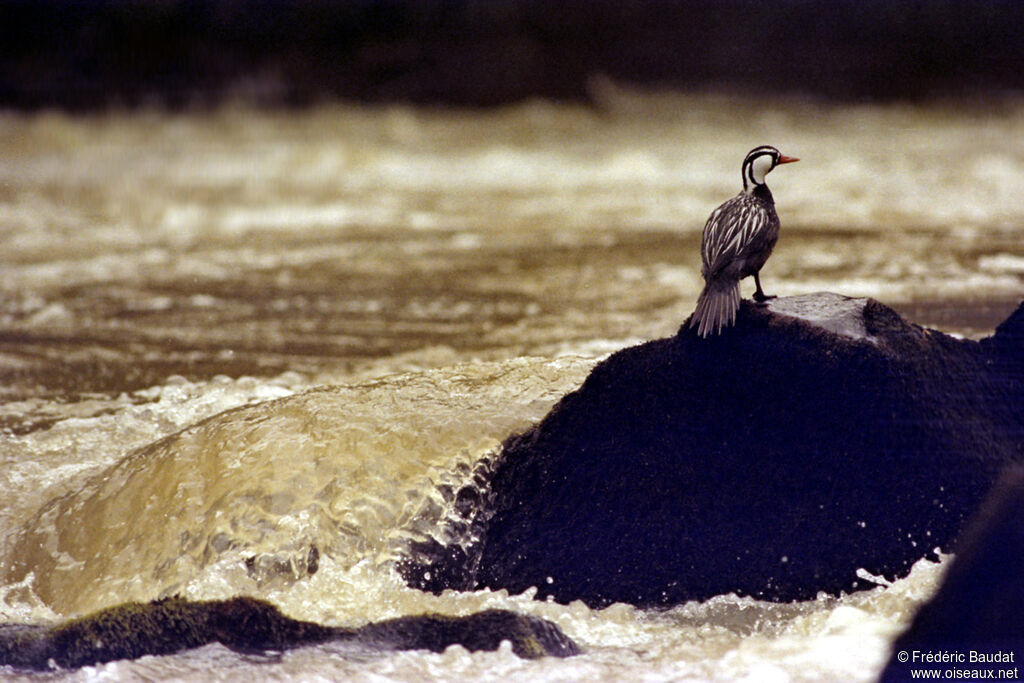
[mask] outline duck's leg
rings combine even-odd
[[[756,284],[756,290],[753,296],[754,300],[759,303],[763,303],[771,299],[777,298],[776,295],[766,295],[763,291],[759,278],[759,272],[755,272],[753,276]]]

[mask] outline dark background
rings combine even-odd
[[[643,87],[812,95],[843,100],[961,99],[1024,90],[1024,3],[1020,0],[742,0],[729,2],[653,0],[315,0],[120,0],[98,1],[10,0],[0,3],[0,107],[86,109],[116,105],[203,106],[229,98],[269,105],[302,105],[327,99],[488,106],[535,96],[563,100],[588,100],[596,75]]]

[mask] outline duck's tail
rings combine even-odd
[[[723,328],[731,326],[735,323],[736,313],[740,304],[740,293],[739,282],[734,280],[713,279],[707,282],[698,299],[696,307],[690,321],[690,328],[697,327],[698,333],[702,338],[708,336],[712,333],[719,334]]]

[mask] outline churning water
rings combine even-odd
[[[838,106],[807,102],[625,93],[606,87],[599,107],[531,103],[489,112],[329,106],[274,113],[234,107],[199,113],[130,112],[85,116],[0,114],[0,622],[43,621],[174,593],[201,600],[249,593],[272,601],[291,616],[344,626],[428,611],[462,614],[499,606],[552,619],[587,652],[567,660],[522,661],[505,648],[495,652],[352,654],[339,645],[305,648],[268,659],[240,656],[220,647],[29,678],[84,680],[113,678],[379,680],[473,679],[870,680],[888,655],[888,643],[935,588],[946,560],[922,559],[907,578],[847,596],[780,605],[727,595],[662,611],[561,605],[498,591],[429,595],[405,587],[392,566],[410,541],[442,533],[453,489],[510,434],[535,422],[608,351],[673,332],[691,311],[700,286],[698,239],[707,214],[740,187],[739,164],[748,148],[767,142],[803,160],[770,175],[784,232],[762,278],[769,293],[794,294],[822,290],[879,298],[918,322],[966,336],[983,336],[1017,305],[1024,283],[1024,102],[1004,101],[986,106]]]

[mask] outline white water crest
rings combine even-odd
[[[275,579],[290,581],[317,572],[322,561],[346,571],[361,563],[377,568],[394,562],[409,541],[440,536],[455,491],[470,480],[475,463],[496,451],[504,438],[540,419],[559,394],[583,379],[593,362],[566,358],[552,360],[520,358],[499,363],[464,364],[442,370],[392,376],[353,386],[325,387],[228,410],[129,453],[68,492],[43,505],[9,540],[1,563],[5,582],[16,583],[33,574],[32,592],[55,613],[86,613],[127,600],[148,600],[179,593],[211,567],[219,567],[218,580],[231,580],[231,591],[255,592]],[[103,430],[108,426],[99,420],[92,429]]]

